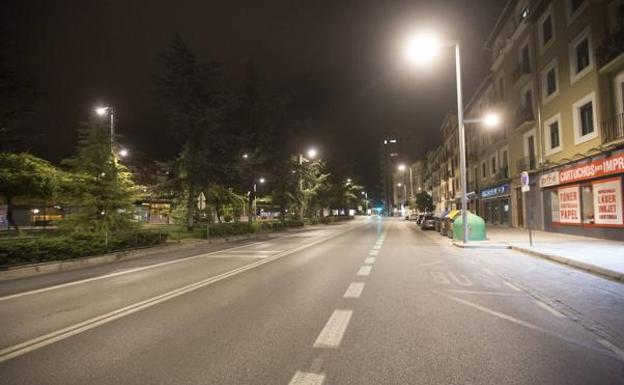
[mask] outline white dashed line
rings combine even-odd
[[[297,371],[289,383],[289,385],[322,385],[325,378],[325,374],[312,373]]]
[[[338,348],[350,321],[353,311],[349,310],[335,310],[327,322],[314,344],[313,347],[318,348]]]
[[[519,292],[522,290],[509,282],[505,281],[504,284],[513,290]]]
[[[369,255],[374,256],[378,255],[379,254],[379,250],[371,250],[369,254]]]
[[[554,315],[555,316],[561,318],[566,318],[566,316],[553,308],[545,303],[541,301],[537,300],[533,300],[538,306]]]
[[[383,246],[379,245],[375,245],[371,248],[374,250],[378,250]]]
[[[376,259],[375,257],[369,257],[365,259],[364,263],[367,264],[371,264],[375,263]]]
[[[624,350],[614,345],[610,342],[604,339],[599,339],[596,341],[616,354],[623,362],[624,360]]]
[[[513,294],[507,293],[496,292],[486,291],[478,291],[464,290],[448,289],[447,292],[462,294],[486,295],[501,296],[510,296]]]
[[[365,265],[360,268],[357,273],[358,276],[366,276],[370,275],[370,273],[372,268],[373,267],[369,265]]]
[[[343,298],[358,298],[360,297],[363,290],[365,284],[362,282],[352,282],[344,294]]]

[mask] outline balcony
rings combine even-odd
[[[609,66],[616,58],[619,60],[624,60],[624,26],[619,26],[617,30],[603,39],[596,50],[596,59],[600,72],[611,72],[604,66]]]
[[[536,169],[537,164],[536,157],[534,156],[529,156],[517,160],[516,163],[516,169],[517,173],[520,173],[524,171],[535,171]]]
[[[518,63],[517,67],[513,70],[512,75],[511,73],[513,83],[515,84],[519,82],[519,80],[526,77],[532,73],[531,67],[530,63]]]
[[[535,121],[534,113],[532,108],[524,106],[522,106],[516,110],[513,116],[513,125],[517,128],[527,123],[531,123]]]
[[[603,143],[609,143],[624,140],[624,112],[616,115],[611,119],[603,120],[601,124],[601,129],[602,133]]]
[[[499,169],[495,176],[496,178],[496,180],[502,180],[509,179],[509,172],[508,167],[503,167]]]

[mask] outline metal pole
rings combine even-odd
[[[530,192],[525,192],[526,202],[525,206],[526,206],[527,225],[529,232],[529,239],[530,245],[532,248],[533,244],[532,237],[531,214],[530,195]]]
[[[467,208],[467,197],[466,174],[466,162],[465,139],[465,133],[463,117],[463,103],[462,90],[461,69],[460,46],[460,42],[455,42],[456,74],[458,116],[459,140],[460,162],[460,174],[461,196],[462,212],[463,238],[462,240],[464,244],[467,243],[468,239]]]
[[[110,145],[111,153],[114,153],[114,112],[111,106],[110,111]]]
[[[410,165],[409,169],[409,173],[410,191],[410,197],[413,198],[414,196],[413,185],[413,181],[412,168]]]

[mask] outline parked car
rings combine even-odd
[[[435,230],[436,224],[436,219],[434,215],[432,214],[425,214],[427,215],[422,215],[422,219],[420,225],[420,226],[422,230]]]

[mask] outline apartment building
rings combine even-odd
[[[624,239],[624,0],[509,0],[486,42],[486,48],[491,51],[491,71],[466,105],[464,113],[467,118],[481,117],[488,111],[498,112],[503,118],[500,127],[489,129],[477,124],[466,126],[467,172],[469,208],[490,223],[525,227],[529,218],[533,226],[551,231],[614,239]],[[433,196],[439,212],[459,206],[459,179],[457,163],[457,124],[449,113],[441,125],[443,141],[437,149],[427,154],[424,186]],[[530,191],[522,193],[520,183],[520,173],[529,172]]]

